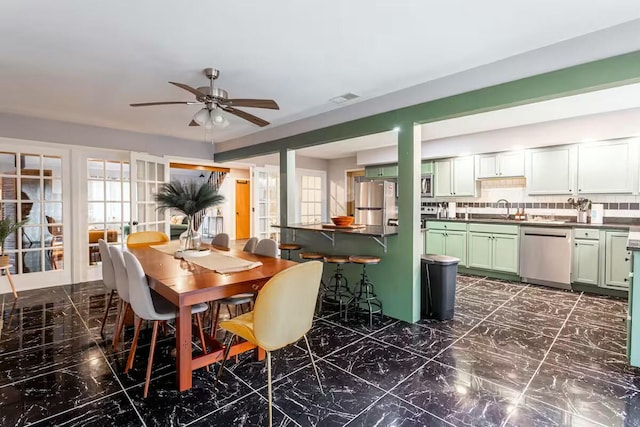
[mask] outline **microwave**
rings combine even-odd
[[[433,185],[433,174],[426,174],[421,176],[421,196],[423,197],[432,198],[434,195],[433,190],[434,192]]]

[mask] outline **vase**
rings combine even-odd
[[[577,223],[587,223],[588,213],[587,211],[578,211],[577,214]]]
[[[201,236],[199,232],[194,229],[193,218],[189,216],[187,224],[187,230],[180,234],[180,251],[195,250],[200,250],[201,242]]]

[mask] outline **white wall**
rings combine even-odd
[[[214,151],[213,146],[210,142],[202,142],[163,136],[146,134],[100,127],[24,116],[4,113],[0,113],[0,136],[46,142],[111,149],[118,149],[128,151],[144,152],[156,155],[165,155],[212,160]]]
[[[422,159],[439,158],[457,156],[463,154],[477,154],[512,150],[516,145],[520,148],[529,148],[574,143],[587,139],[596,140],[605,140],[640,135],[640,108],[567,119],[478,133],[426,141],[422,143]],[[393,163],[397,162],[397,147],[391,146],[357,153],[357,164],[362,165]],[[428,125],[423,127],[423,135],[428,132]]]
[[[347,204],[346,171],[359,168],[356,162],[356,157],[348,157],[340,159],[333,159],[328,161],[328,186],[329,216],[331,217],[341,215],[346,215]]]

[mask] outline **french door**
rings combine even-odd
[[[144,153],[130,152],[132,184],[134,190],[131,195],[131,201],[132,209],[131,218],[132,232],[137,231],[161,231],[169,235],[169,212],[165,211],[159,211],[157,203],[154,198],[160,187],[169,180],[169,160],[163,157],[155,156]]]
[[[272,228],[272,225],[279,223],[279,171],[277,167],[273,166],[267,166],[263,167],[253,167],[253,184],[253,215],[254,231],[253,235],[260,239],[269,238],[279,241],[279,229]]]
[[[67,225],[71,216],[70,202],[71,198],[70,181],[70,151],[35,142],[5,138],[0,138],[0,213],[3,218],[9,218],[14,221],[26,221],[25,225],[6,239],[4,250],[10,256],[11,270],[16,286],[21,290],[37,288],[69,283],[71,279],[70,245],[71,239],[71,230]],[[6,279],[1,279],[0,284],[0,293],[8,292],[9,288]]]

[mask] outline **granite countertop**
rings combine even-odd
[[[590,228],[599,229],[603,228],[607,229],[628,230],[636,225],[629,223],[607,223],[601,224],[579,223],[572,221],[564,221],[560,220],[556,221],[531,220],[527,221],[517,221],[512,219],[500,218],[473,217],[468,220],[461,218],[429,218],[428,221],[440,221],[466,223],[487,223],[494,224],[517,225],[529,226],[546,227],[573,228]]]
[[[369,236],[380,237],[385,237],[399,234],[398,233],[398,226],[376,226],[368,225],[364,228],[354,229],[341,229],[325,228],[320,224],[291,224],[286,226],[276,225],[272,225],[272,227],[281,228],[300,230],[312,231],[330,233],[334,233],[349,234]]]

